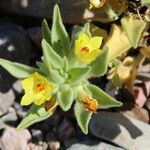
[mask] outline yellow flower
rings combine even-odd
[[[40,105],[42,104],[46,101],[50,100],[52,95],[53,87],[53,86],[50,82],[49,83],[45,77],[37,73],[35,73],[31,75],[32,76],[28,78],[23,80],[21,83],[22,83],[22,86],[25,91],[25,95],[23,96],[21,101],[21,105],[30,105],[33,101],[36,105]]]
[[[81,34],[80,34],[78,39],[75,42],[75,53],[79,62],[83,64],[89,64],[94,60],[95,60],[98,55],[100,54],[100,50],[99,48],[102,42],[102,37],[96,36],[91,38],[84,33],[83,33]]]

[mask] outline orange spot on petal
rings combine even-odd
[[[40,84],[40,83],[36,85],[36,91],[39,92],[43,91],[45,88],[44,84]]]
[[[83,47],[81,50],[81,51],[88,52],[89,52],[89,48],[87,47]]]

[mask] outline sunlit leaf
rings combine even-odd
[[[58,5],[55,5],[54,9],[53,18],[53,22],[51,32],[52,30],[51,37],[51,43],[54,50],[61,56],[68,56],[70,52],[70,48],[71,49],[69,37],[64,25],[63,24],[62,19],[60,13],[60,11]]]
[[[109,51],[108,56],[108,60],[111,60],[121,55],[127,51],[131,48],[131,45],[128,39],[128,38],[123,30],[120,26],[113,24],[111,30],[111,31],[106,42],[103,47],[106,48],[104,47],[108,47]]]
[[[46,40],[50,45],[51,43],[51,32],[49,28],[46,20],[44,19],[42,23],[42,38]]]
[[[133,48],[137,48],[139,41],[146,26],[146,22],[143,21],[133,17],[133,16],[130,15],[121,19],[121,23],[123,27],[123,28],[125,31],[127,35],[129,40],[132,45]]]
[[[82,105],[83,104],[81,104],[77,101],[75,104],[74,110],[76,119],[79,126],[83,132],[83,133],[88,134],[88,125],[92,115],[92,112],[90,112],[86,111]]]
[[[45,107],[44,109],[43,105],[39,106],[35,105],[33,105],[30,110],[26,116],[21,122],[18,126],[17,129],[19,131],[24,129],[35,123],[39,122],[46,119],[47,118],[51,115],[52,115],[52,111],[51,113],[46,112]]]
[[[99,104],[99,108],[102,109],[114,107],[119,107],[123,104],[122,103],[116,100],[110,96],[105,92],[96,86],[91,84],[90,84],[86,86],[88,87],[87,88],[91,91],[92,95],[92,97],[98,100]]]
[[[22,64],[9,61],[8,60],[0,59],[0,65],[4,68],[13,76],[17,78],[22,79],[29,77],[32,73],[36,72],[40,72],[39,71],[37,68],[25,65]]]

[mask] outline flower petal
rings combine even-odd
[[[34,94],[32,93],[27,93],[22,97],[21,104],[21,105],[25,105],[23,106],[30,105],[34,100]]]
[[[33,77],[28,77],[30,78],[25,79],[22,81],[21,82],[22,86],[26,93],[27,92],[31,92],[29,91],[33,90],[34,85],[34,81]]]
[[[91,37],[89,44],[90,51],[92,51],[100,48],[100,47],[102,43],[102,39],[104,38],[96,36],[92,38]]]

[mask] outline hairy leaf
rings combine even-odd
[[[78,82],[83,79],[87,78],[91,69],[91,67],[78,67],[71,69],[68,73],[70,78],[70,82]]]
[[[25,65],[22,64],[9,61],[8,60],[0,59],[0,65],[4,68],[13,76],[17,78],[22,79],[29,77],[32,73],[36,72],[40,72],[39,71],[37,68]]]
[[[59,8],[58,5],[55,5],[54,9],[53,20],[51,37],[51,43],[54,50],[61,56],[68,56],[70,52],[71,46],[70,47],[70,42],[68,34],[66,31],[66,30],[62,22],[62,21]]]
[[[96,60],[91,63],[90,65],[92,69],[91,68],[90,75],[93,76],[99,77],[105,74],[107,70],[108,57],[107,59],[108,55],[108,48],[105,48],[96,59]]]
[[[42,40],[42,46],[44,58],[44,60],[49,70],[51,67],[49,66],[52,66],[57,69],[60,69],[62,66],[62,62],[63,62],[61,58],[53,49],[45,40]]]
[[[63,83],[64,82],[64,78],[62,77],[58,71],[51,68],[49,69],[49,73],[47,77],[51,82],[56,83]]]
[[[35,105],[33,105],[30,110],[26,116],[21,122],[18,126],[17,129],[19,131],[28,127],[33,124],[41,121],[46,119],[47,118],[51,115],[52,115],[52,111],[51,113],[46,112],[44,107],[42,106],[44,105],[39,106]]]
[[[150,9],[150,0],[141,0],[141,3],[145,6],[149,7]]]
[[[68,111],[70,109],[74,99],[74,94],[72,90],[69,85],[63,85],[62,84],[61,89],[57,94],[57,99],[60,106],[64,111]]]
[[[83,133],[88,134],[88,125],[92,115],[92,112],[90,112],[86,111],[82,105],[83,104],[81,104],[77,101],[75,104],[74,111],[77,122],[79,126],[83,132]]]
[[[42,23],[42,38],[46,40],[50,45],[51,43],[51,32],[49,28],[46,20],[44,19]]]
[[[146,23],[141,20],[137,19],[130,15],[130,16],[122,18],[121,21],[121,25],[122,23],[123,28],[125,31],[131,44],[133,48],[137,48],[139,41],[146,26]]]
[[[88,87],[87,88],[91,91],[92,95],[92,97],[98,100],[99,104],[99,108],[102,109],[114,107],[118,107],[122,105],[122,103],[118,101],[117,101],[113,98],[110,96],[105,92],[96,86],[91,84],[90,84],[86,86]]]

